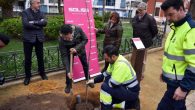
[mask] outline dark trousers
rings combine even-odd
[[[88,63],[87,63],[87,57],[86,54],[81,55],[81,56],[79,55],[78,57],[79,57],[79,60],[80,60],[81,64],[82,64],[83,70],[84,70],[85,78],[87,80],[90,79],[90,76],[88,70],[89,70]],[[72,83],[70,78],[68,77],[68,73],[66,72],[66,83],[67,85],[70,85],[70,83]],[[68,57],[68,60],[70,62],[70,55],[67,56]],[[68,67],[70,68],[70,63],[69,66],[66,66],[66,68]],[[74,59],[74,57],[73,58]],[[74,61],[74,60],[73,61]],[[67,70],[67,69],[66,69]]]
[[[113,88],[109,86],[108,82],[109,78],[106,78],[106,79],[103,83],[101,87],[102,90],[108,93],[112,96],[112,104],[110,105],[106,105],[102,103],[101,104],[101,110],[112,110],[112,105],[115,104],[120,103],[124,101],[125,101],[125,109],[130,109],[135,108],[133,109],[140,110],[136,108],[136,107],[140,106],[138,105],[139,103],[139,91],[140,89],[139,85],[137,85],[134,87],[129,89],[123,86],[115,87]]]
[[[186,110],[185,102],[186,98],[182,100],[177,100],[179,101],[174,100],[173,97],[174,93],[177,88],[176,87],[168,86],[167,85],[167,90],[161,100],[159,104],[158,103],[158,107],[157,110]]]
[[[145,69],[145,67],[147,56],[147,49],[141,49],[139,50],[135,48],[133,48],[132,54],[131,57],[130,61],[131,59],[131,64],[135,71],[137,76],[138,81],[140,82],[142,80]]]
[[[30,78],[31,77],[31,73],[32,57],[32,53],[33,47],[35,47],[35,51],[38,63],[38,69],[39,73],[41,76],[45,74],[44,66],[43,53],[43,43],[38,41],[38,39],[35,43],[25,42],[23,42],[24,49],[25,65],[25,72],[26,78]]]
[[[66,71],[66,85],[70,86],[72,80],[68,77],[68,73],[70,72],[70,48],[71,48],[75,47],[71,45],[70,46],[68,45],[64,45],[60,43],[59,46],[60,51],[61,55],[62,62],[65,67]],[[78,55],[80,61],[82,65],[86,80],[87,80],[91,77],[90,76],[88,72],[89,68],[87,61],[87,59],[86,52],[81,53],[83,54]],[[74,57],[73,58],[74,60]]]

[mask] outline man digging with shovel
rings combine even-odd
[[[90,79],[90,76],[88,72],[89,68],[87,61],[87,58],[85,48],[86,43],[87,45],[88,39],[83,31],[80,27],[70,24],[66,24],[62,26],[61,27],[60,31],[59,44],[59,48],[61,55],[62,62],[65,67],[66,71],[66,82],[65,93],[70,93],[72,86],[72,74],[70,72],[70,54],[73,54],[73,58],[77,54],[82,64],[86,80]],[[74,61],[73,59],[72,61]]]

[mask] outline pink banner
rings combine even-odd
[[[81,27],[87,36],[88,38],[88,42],[86,46],[87,60],[89,59],[89,72],[91,77],[95,76],[95,75],[99,74],[100,68],[98,62],[98,55],[96,42],[96,38],[93,14],[92,9],[92,5],[91,0],[64,0],[64,20],[66,24],[73,24]],[[73,78],[75,82],[78,81],[85,79],[84,76],[84,72],[82,66],[78,57],[77,56],[74,58],[73,71]]]

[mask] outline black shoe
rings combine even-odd
[[[25,78],[24,81],[24,85],[29,85],[30,81],[30,78]]]
[[[42,75],[41,76],[42,80],[48,80],[48,76],[47,78],[46,74]]]
[[[0,85],[3,85],[5,81],[5,78],[2,76],[0,76]]]
[[[68,93],[66,94],[70,93],[72,88],[70,86],[66,86],[64,91],[66,92],[64,93]]]
[[[70,80],[70,84],[67,84],[64,91],[66,92],[64,93],[68,93],[67,94],[71,92],[72,86],[72,80]]]

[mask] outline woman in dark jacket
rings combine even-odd
[[[123,32],[122,23],[121,23],[119,14],[116,12],[112,12],[110,16],[108,24],[103,28],[105,29],[97,29],[96,32],[100,33],[105,34],[105,37],[103,43],[103,48],[104,48],[108,45],[113,45],[117,47],[118,51],[119,51],[120,46]],[[102,71],[102,72],[106,71],[107,68],[109,63],[108,64],[105,60],[105,65]]]

